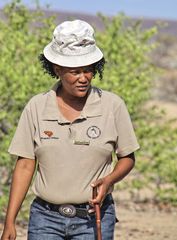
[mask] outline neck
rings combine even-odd
[[[87,94],[83,97],[81,97],[73,96],[69,94],[64,91],[63,91],[62,87],[58,89],[57,92],[57,96],[60,100],[61,99],[62,102],[67,105],[74,108],[79,108],[81,107],[82,109],[87,99],[88,94]]]

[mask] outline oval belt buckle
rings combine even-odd
[[[75,217],[76,215],[76,208],[72,205],[61,205],[59,208],[59,212],[62,216],[69,217]]]

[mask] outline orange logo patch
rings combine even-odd
[[[44,131],[44,135],[45,134],[49,137],[50,137],[54,134],[53,133],[52,131]]]

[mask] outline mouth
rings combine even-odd
[[[87,90],[89,86],[87,85],[85,86],[77,86],[76,88],[81,91],[83,91]]]

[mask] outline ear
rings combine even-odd
[[[53,64],[53,69],[55,73],[58,77],[60,77],[61,69],[59,65]]]

